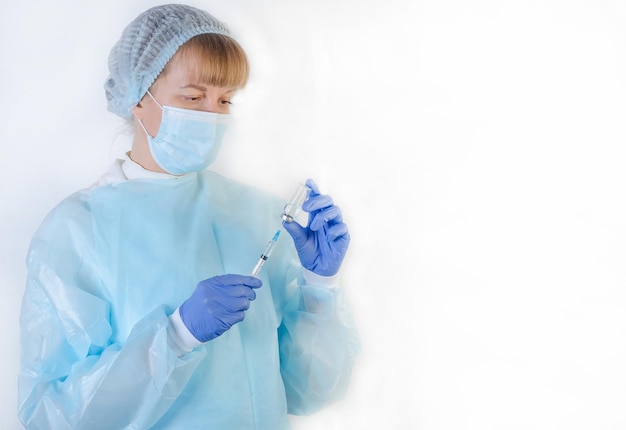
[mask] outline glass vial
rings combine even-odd
[[[309,189],[306,185],[300,183],[285,206],[283,212],[281,216],[282,220],[289,223],[294,221],[301,209],[302,205],[306,199],[308,195]]]

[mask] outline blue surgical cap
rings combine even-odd
[[[211,33],[230,35],[229,29],[221,22],[205,11],[185,5],[171,4],[154,7],[141,14],[125,28],[120,39],[111,50],[108,61],[110,74],[105,83],[105,89],[108,105],[108,110],[124,118],[132,118],[131,112],[157,78],[168,62],[182,45],[190,39],[200,34]]]

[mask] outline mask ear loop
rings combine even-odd
[[[137,118],[137,120],[142,128],[146,134],[147,137],[150,138],[155,138],[149,134],[146,128],[141,120]],[[163,111],[163,108],[161,104],[159,104],[159,103],[151,93],[148,89],[147,92],[147,93],[162,111]]]
[[[141,120],[137,118],[137,120],[141,127],[144,131],[147,137],[147,138],[151,139],[155,138],[149,134],[146,128]]]
[[[162,111],[163,109],[162,105],[155,99],[155,98],[148,89],[147,92],[147,93],[152,99],[159,107]]]

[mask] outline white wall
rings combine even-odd
[[[203,6],[228,23],[249,53],[254,70],[249,87],[238,97],[234,112],[238,119],[214,168],[237,179],[259,185],[287,197],[296,181],[312,176],[342,207],[354,237],[343,275],[365,345],[346,400],[314,416],[293,421],[296,429],[626,429],[626,301],[625,106],[626,78],[626,8],[621,0],[435,0],[194,1],[189,4]],[[131,18],[157,2],[116,0],[89,2],[31,0],[4,2],[0,8],[0,268],[2,335],[0,339],[0,429],[16,429],[16,378],[19,362],[19,306],[25,277],[24,258],[30,237],[46,213],[64,196],[93,182],[122,148],[123,139],[115,139],[121,122],[106,111],[103,89],[108,51]]]

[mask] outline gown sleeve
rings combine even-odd
[[[303,277],[303,269],[297,263],[299,274],[287,285],[285,301],[279,333],[281,373],[287,395],[288,413],[296,415],[308,415],[341,398],[347,388],[355,360],[361,349],[360,340],[342,289],[338,286],[331,288],[323,283],[315,283],[315,277]]]
[[[113,341],[110,302],[98,276],[97,263],[93,254],[93,234],[88,207],[80,195],[75,195],[61,204],[47,217],[32,240],[27,259],[28,277],[21,310],[21,369],[19,377],[19,416],[26,429],[53,429],[148,428],[164,414],[183,389],[204,355],[201,349],[179,357],[167,342],[168,318],[163,308],[157,308],[138,322],[123,343]]]

